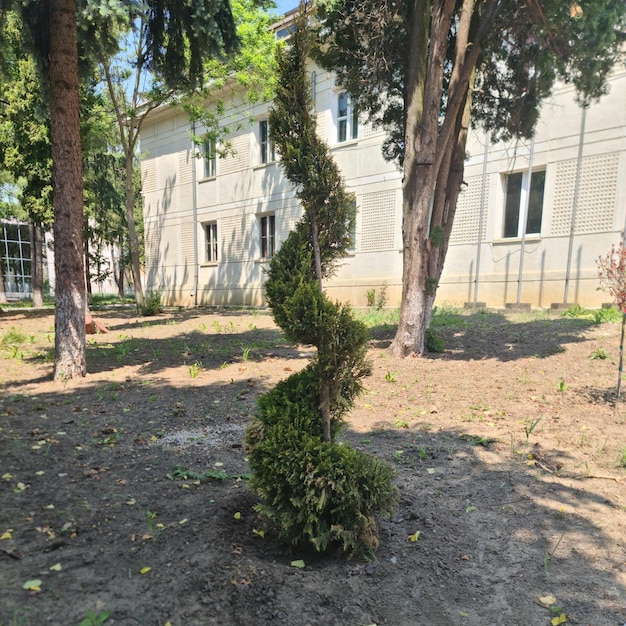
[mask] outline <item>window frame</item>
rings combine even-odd
[[[265,165],[273,163],[276,161],[275,148],[273,143],[270,138],[270,132],[269,119],[265,119],[259,120],[259,133],[258,137],[259,141],[259,160],[261,164]]]
[[[205,263],[210,264],[217,264],[219,259],[219,251],[218,228],[217,221],[203,223],[203,227],[205,238]]]
[[[358,113],[352,103],[350,96],[345,90],[337,94],[336,112],[337,116],[337,143],[339,144],[357,140],[359,127],[358,118]],[[342,103],[345,102],[345,107]]]
[[[530,179],[528,171],[505,173],[503,182],[504,188],[502,235],[502,240],[519,239],[526,237],[540,237],[543,220],[545,197],[546,169],[540,168],[531,172]],[[522,223],[522,218],[525,218],[525,224]],[[526,216],[523,212],[527,208]],[[540,199],[540,204],[536,201]]]
[[[217,155],[216,142],[215,138],[209,137],[205,137],[202,143],[203,171],[203,179],[214,178],[217,176]]]
[[[269,259],[273,257],[276,251],[276,236],[275,213],[269,213],[259,216],[259,232],[260,254],[262,259]]]

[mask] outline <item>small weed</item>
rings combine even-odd
[[[93,610],[88,610],[86,617],[79,622],[78,626],[100,626],[106,622],[110,616],[110,612],[105,610],[96,614]]]
[[[396,420],[396,422],[394,422],[394,428],[398,428],[407,429],[409,428],[409,425],[407,421],[403,420]]]
[[[590,354],[590,360],[604,360],[608,359],[609,356],[607,352],[602,348],[598,348]]]
[[[618,322],[622,320],[622,314],[617,307],[612,307],[610,308],[602,308],[597,310],[593,312],[594,320],[597,323],[613,323]]]
[[[385,375],[385,381],[389,383],[392,383],[396,381],[397,372],[395,371],[387,371]]]
[[[189,367],[188,372],[189,370],[189,376],[192,378],[196,378],[199,376],[203,369],[201,362],[197,361],[190,366]]]
[[[229,365],[230,364],[226,361],[225,361],[220,364],[219,369],[226,369]]]
[[[209,470],[202,473],[197,473],[178,465],[172,472],[167,474],[166,477],[170,480],[180,479],[181,480],[189,480],[205,482],[211,480],[248,480],[249,476],[248,474],[229,474],[223,471]]]
[[[564,393],[567,389],[568,387],[563,377],[561,377],[558,384],[557,389],[560,393]]]
[[[554,547],[551,551],[544,554],[544,570],[547,578],[550,564],[551,560],[555,553],[562,540],[565,533],[562,533]]]
[[[250,353],[251,347],[249,346],[242,347],[242,359],[244,363],[248,361]]]
[[[140,311],[142,316],[153,316],[158,314],[162,312],[161,301],[161,294],[156,291],[149,291],[144,297],[144,299],[140,306]]]
[[[0,342],[4,347],[8,347],[23,344],[26,340],[26,336],[15,328],[16,327],[11,327],[4,335]]]
[[[618,459],[617,466],[626,469],[626,447],[623,447],[621,451]]]
[[[153,534],[153,520],[157,517],[157,513],[149,510],[147,510],[144,515],[145,515],[146,522],[149,534]]]
[[[425,335],[424,344],[428,352],[435,353],[441,353],[445,352],[445,344],[442,338],[435,334],[431,329],[427,329]]]
[[[463,434],[459,437],[471,445],[479,445],[486,448],[492,443],[496,442],[498,439],[487,437],[481,437],[477,435]]]
[[[368,307],[374,307],[376,300],[376,293],[375,289],[369,289],[371,290],[367,290],[366,294],[367,304]]]
[[[376,299],[376,310],[380,311],[385,308],[387,300],[386,289],[387,291],[387,283],[385,282],[381,285],[378,297]]]
[[[524,429],[526,436],[526,437],[527,444],[530,436],[542,418],[540,417],[536,419],[531,421],[526,425],[525,425]]]

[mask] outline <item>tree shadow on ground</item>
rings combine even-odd
[[[427,352],[425,357],[435,359],[440,358],[464,360],[491,358],[503,361],[510,361],[531,356],[542,358],[563,351],[567,344],[585,341],[585,332],[598,325],[589,319],[560,317],[556,318],[542,317],[538,319],[520,319],[519,315],[515,316],[487,312],[468,314],[448,313],[443,316],[434,316],[430,331],[442,342],[444,349],[443,353]],[[387,324],[370,329],[373,345],[380,348],[389,347],[397,328]]]
[[[617,504],[614,495],[580,478],[549,474],[516,455],[512,459],[506,444],[472,445],[459,429],[425,430],[426,422],[409,429],[380,428],[362,433],[347,428],[341,438],[395,465],[400,498],[395,516],[381,521],[379,552],[348,561],[291,551],[260,532],[262,525],[252,509],[256,499],[238,476],[248,471],[242,444],[244,427],[265,382],[241,380],[179,387],[138,380],[91,385],[0,400],[0,456],[3,466],[0,530],[12,529],[0,555],[5,576],[0,583],[0,623],[23,616],[26,626],[45,623],[76,624],[90,611],[109,610],[116,623],[228,624],[299,624],[419,626],[506,624],[548,624],[552,614],[536,600],[550,593],[571,622],[614,625],[626,621],[626,590],[623,585],[624,545],[615,542],[618,531],[605,523]],[[178,466],[202,475],[210,470],[223,472],[222,480],[179,479],[171,473]],[[21,584],[41,577],[41,592],[27,593]],[[290,566],[294,559],[305,560],[303,570]]]

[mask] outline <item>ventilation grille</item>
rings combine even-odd
[[[182,265],[193,265],[194,261],[194,236],[193,223],[184,223],[180,225],[180,252]]]
[[[612,229],[617,195],[619,154],[615,153],[582,158],[574,232],[579,233],[605,232]],[[573,207],[577,160],[569,160],[557,164],[551,232],[553,236],[566,235],[570,234]]]
[[[158,269],[159,259],[159,226],[155,223],[146,223],[144,237],[146,270],[154,272]]]
[[[395,231],[396,191],[385,191],[363,195],[360,210],[362,218],[361,224],[360,252],[369,252],[394,249]]]
[[[473,176],[466,179],[458,198],[457,206],[450,238],[450,245],[472,244],[479,242],[482,181],[483,176]],[[485,218],[483,218],[482,232],[480,232],[480,241],[484,241],[486,232]]]
[[[220,248],[224,259],[234,261],[239,261],[250,258],[254,253],[251,243],[251,234],[250,229],[246,227],[247,221],[246,216],[233,216],[221,219],[218,226],[220,234]]]
[[[186,150],[179,153],[179,178],[180,184],[188,184],[192,182],[192,164],[190,156],[190,150]]]
[[[145,194],[156,190],[156,159],[149,159],[141,162],[142,183],[142,189]]]
[[[381,128],[374,128],[371,124],[367,124],[359,118],[359,138],[366,139],[378,136],[384,132]]]
[[[230,148],[226,157],[220,160],[219,169],[220,174],[228,174],[250,168],[250,138],[249,134],[234,136],[229,140]]]

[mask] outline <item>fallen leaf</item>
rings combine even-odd
[[[140,574],[144,575],[147,573],[151,570],[151,567],[145,566],[139,570]]]
[[[32,580],[28,580],[23,584],[22,588],[29,591],[37,591],[35,592],[41,591],[41,589],[42,581],[38,579],[34,579]]]
[[[426,470],[428,474],[434,474],[436,470],[434,469],[436,468],[427,468],[427,470]]]
[[[235,514],[234,512],[233,518],[236,520],[240,520],[241,518],[241,514],[240,512],[236,512]]]
[[[545,595],[547,596],[542,596],[538,598],[539,603],[546,608],[551,606],[552,605],[556,604],[556,599],[554,596],[550,595]]]
[[[413,534],[408,536],[407,539],[412,542],[417,542],[421,531],[417,531]]]
[[[471,558],[467,555],[462,555],[460,558],[460,560],[469,561],[470,559]]]
[[[56,563],[56,564],[50,567],[49,570],[52,571],[60,571],[62,570],[62,566],[61,563]]]
[[[466,513],[472,512],[477,510],[475,506],[468,506],[466,509]]]
[[[127,505],[131,506],[136,504],[136,499],[132,498],[127,501],[126,502]]]
[[[40,476],[44,475],[45,473],[45,472],[40,470],[35,473],[35,475]]]
[[[305,562],[302,560],[294,560],[292,561],[291,562],[291,566],[294,567],[299,568],[301,569],[305,567]]]
[[[5,480],[11,480],[9,479],[13,478],[12,474],[8,473],[6,473],[2,475],[2,479]]]
[[[179,521],[179,525],[182,525],[187,523],[189,519],[185,518]]]
[[[12,539],[12,535],[13,529],[8,529],[1,535],[0,536],[0,540],[8,540]]]
[[[252,529],[252,533],[261,538],[264,538],[264,531],[262,530],[258,530],[254,528]]]
[[[558,626],[567,622],[566,614],[562,613],[558,616],[554,617],[551,621],[552,626]]]

